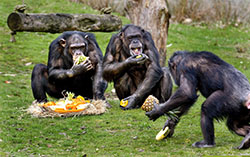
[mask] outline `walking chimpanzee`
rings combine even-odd
[[[170,110],[178,109],[181,112],[177,114],[179,117],[186,113],[195,102],[197,98],[197,93],[198,89],[200,92],[206,99],[202,105],[201,114],[201,127],[204,139],[193,144],[194,147],[211,147],[215,146],[214,127],[213,120],[215,119],[219,120],[227,117],[227,125],[229,130],[241,136],[245,137],[238,148],[239,149],[246,149],[250,147],[250,85],[248,80],[241,72],[212,53],[203,51],[194,53],[190,52],[178,51],[173,54],[169,61],[169,65],[170,71],[176,83],[179,87],[173,95],[169,99],[169,100],[155,107],[152,111],[145,113],[151,120],[155,120]],[[164,129],[167,125],[170,129],[172,135],[175,127],[178,122],[171,119],[165,123]]]
[[[113,81],[117,96],[121,101],[121,99],[128,100],[128,105],[125,107],[120,107],[123,109],[128,109],[137,108],[141,106],[147,97],[151,94],[158,98],[160,102],[164,102],[170,97],[172,90],[172,81],[170,75],[170,73],[167,68],[161,68],[159,64],[159,54],[155,46],[150,33],[139,27],[134,25],[126,25],[121,29],[119,33],[113,35],[107,47],[106,52],[103,63],[103,77],[108,81]]]
[[[88,33],[77,31],[67,31],[54,40],[50,45],[49,50],[48,65],[41,64],[37,64],[33,69],[31,81],[32,89],[34,97],[38,102],[47,101],[46,93],[51,96],[57,98],[63,98],[62,91],[66,91],[75,93],[76,95],[80,95],[89,98],[100,99],[104,99],[104,92],[107,87],[107,82],[103,80],[102,75],[102,62],[103,56],[101,51],[96,41],[95,37],[92,33]],[[74,60],[81,54],[89,58],[79,64],[74,64]]]

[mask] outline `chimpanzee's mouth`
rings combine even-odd
[[[89,57],[88,57],[84,55],[77,55],[73,56],[74,65],[78,65],[85,61],[85,60],[89,60]]]
[[[73,62],[74,62],[82,55],[73,55]]]
[[[143,50],[142,51],[142,47],[130,47],[130,53],[133,57],[133,55],[137,55],[141,54]]]

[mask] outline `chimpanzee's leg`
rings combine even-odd
[[[172,86],[173,86],[169,70],[167,69],[169,68],[164,67],[163,69],[162,67],[163,73],[163,75],[161,79],[160,80],[153,89],[152,92],[154,96],[158,98],[160,103],[162,103],[168,100],[172,93]]]
[[[203,135],[204,140],[197,142],[192,145],[195,147],[200,147],[198,148],[205,147],[214,147],[215,145],[214,128],[213,119],[216,118],[221,118],[219,117],[223,116],[224,104],[227,102],[225,101],[230,101],[228,97],[223,92],[223,91],[218,90],[210,95],[202,105],[201,118],[201,127]]]
[[[47,66],[43,64],[37,64],[33,69],[31,79],[31,84],[34,98],[39,102],[46,101],[47,101],[46,93],[44,87],[44,83],[45,85],[48,81],[47,80],[48,75]]]
[[[47,100],[47,98],[46,93],[47,93],[51,96],[58,98],[61,97],[61,92],[58,90],[57,90],[55,86],[51,84],[49,84],[48,79],[48,75],[47,66],[43,64],[37,64],[33,69],[31,79],[31,84],[34,98],[39,102],[46,102]]]
[[[108,86],[108,84],[105,80],[101,80],[101,82],[100,80],[98,86],[99,92],[98,90],[97,95],[96,93],[94,98],[97,99],[105,100],[106,99],[104,95],[104,93]]]
[[[116,93],[118,97],[120,100],[125,98],[131,95],[136,91],[136,87],[133,82],[131,78],[130,78],[128,74],[123,74],[125,75],[118,80],[114,81],[114,87],[116,91]]]
[[[248,133],[244,138],[241,143],[240,146],[236,147],[239,149],[246,149],[250,148],[250,133]]]
[[[158,98],[159,98],[160,103],[167,101],[170,96],[171,96],[172,90],[172,82],[168,68],[164,67],[162,69],[164,73],[163,77],[160,81],[157,87],[156,86],[156,91],[154,95]],[[168,118],[163,127],[163,131],[167,126],[170,130],[170,131],[166,138],[168,137],[172,137],[173,133],[174,135],[174,130],[179,121],[179,118],[183,115],[188,112],[188,111],[195,101],[194,101],[187,104],[183,105],[175,111],[179,111],[176,114],[177,117],[173,119],[174,118]]]
[[[241,143],[237,148],[238,149],[248,149],[250,146],[250,125],[249,121],[250,117],[249,118],[250,114],[249,113],[247,114],[241,113],[241,115],[237,117],[233,116],[229,116],[227,121],[227,125],[230,130],[234,131],[237,135],[241,136],[245,137],[244,138]]]

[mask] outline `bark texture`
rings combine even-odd
[[[94,31],[98,31],[107,32],[116,31],[120,29],[122,25],[121,19],[116,16],[112,15],[103,15],[81,14],[65,14],[61,13],[49,14],[37,14],[31,13],[27,14],[21,13],[11,13],[8,17],[8,18],[7,22],[10,29],[15,32],[25,31],[36,32],[41,32],[60,33],[66,31],[73,31],[73,30],[89,32]]]

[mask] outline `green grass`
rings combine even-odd
[[[200,115],[200,105],[205,99],[201,96],[188,114],[184,116],[178,125],[172,138],[162,141],[156,141],[155,136],[161,128],[166,120],[164,116],[154,122],[148,120],[143,111],[139,109],[135,110],[123,111],[118,107],[119,101],[108,98],[113,107],[104,114],[97,116],[86,116],[71,118],[35,118],[25,112],[33,100],[30,84],[31,72],[34,65],[38,63],[42,63],[46,64],[48,55],[48,47],[51,41],[55,39],[59,34],[18,32],[16,36],[17,43],[9,43],[10,33],[6,23],[8,15],[13,11],[15,5],[21,4],[21,0],[1,0],[0,5],[0,117],[0,156],[81,156],[85,154],[89,156],[212,156],[233,156],[250,155],[250,149],[241,151],[233,148],[239,145],[242,138],[229,132],[223,120],[221,123],[215,122],[215,133],[217,146],[215,148],[199,149],[191,147],[192,143],[202,139],[199,121]],[[228,62],[232,64],[250,78],[250,30],[246,28],[241,28],[227,27],[222,29],[211,26],[190,26],[178,24],[171,24],[169,29],[168,44],[173,44],[168,49],[167,60],[175,50],[187,50],[194,51],[205,50],[214,52]],[[52,13],[56,12],[67,13],[91,13],[95,14],[99,13],[84,5],[70,2],[66,0],[48,1],[50,0],[24,1],[28,6],[27,12],[40,13]],[[99,32],[95,34],[98,42],[103,52],[104,53],[112,33],[103,33]],[[244,49],[244,53],[237,53],[236,47]],[[122,17],[123,23],[125,24],[130,22],[126,18]],[[109,92],[112,88],[111,84],[106,92]]]

